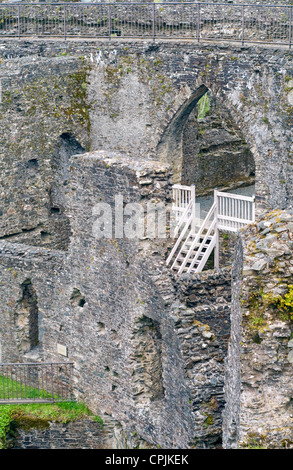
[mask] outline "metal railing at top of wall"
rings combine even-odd
[[[224,41],[239,42],[243,45],[249,43],[275,44],[292,46],[293,5],[246,4],[193,2],[172,2],[152,3],[116,2],[112,3],[5,3],[0,4],[0,37],[14,37],[18,38],[27,37],[99,38],[138,39],[180,39],[200,41]]]

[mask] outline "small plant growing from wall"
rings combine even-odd
[[[280,313],[281,318],[285,320],[293,320],[293,285],[289,285],[287,293],[283,296],[279,295],[274,297],[272,294],[263,294],[263,298],[265,303],[271,305],[277,309]]]
[[[208,93],[205,93],[199,100],[197,105],[198,109],[197,119],[199,120],[204,118],[209,111],[211,106],[210,105],[210,99]]]
[[[293,321],[293,285],[288,285],[288,291],[283,295],[274,295],[271,293],[265,293],[261,288],[259,292],[253,292],[250,296],[249,300],[250,310],[250,327],[258,329],[263,327],[266,325],[265,314],[269,310],[273,315],[277,315],[281,320],[286,321]]]

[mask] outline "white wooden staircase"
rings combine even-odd
[[[236,232],[242,227],[254,221],[254,197],[242,196],[235,194],[214,191],[214,201],[208,213],[200,226],[196,228],[195,199],[195,195],[194,186],[190,187],[190,196],[186,198],[187,186],[182,186],[184,193],[183,197],[177,196],[180,191],[180,185],[174,185],[173,190],[175,218],[178,221],[174,231],[174,237],[178,237],[170,254],[167,259],[167,263],[179,276],[183,273],[198,273],[202,271],[206,264],[213,250],[214,250],[214,265],[215,269],[219,268],[219,230],[230,232]]]

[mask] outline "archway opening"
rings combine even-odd
[[[211,91],[207,91],[201,98],[190,114],[182,131],[182,150],[181,183],[186,185],[195,184],[197,195],[207,194],[215,188],[222,190],[230,190],[242,187],[253,186],[255,181],[255,165],[253,156],[240,130],[236,128],[228,113],[218,101]]]
[[[181,182],[182,166],[182,153],[183,149],[182,145],[183,139],[183,131],[191,113],[192,113],[201,97],[203,97],[208,90],[208,89],[205,85],[201,85],[179,109],[175,114],[166,128],[158,145],[157,150],[158,156],[160,160],[170,163],[172,166],[174,178],[174,182],[177,183]]]
[[[255,164],[254,157],[241,131],[235,124],[228,110],[212,91],[202,84],[177,111],[165,130],[157,149],[159,158],[171,164],[173,170],[174,182],[185,185],[195,185],[196,200],[202,205],[203,215],[211,205],[214,189],[236,193],[249,196],[255,195]]]
[[[186,186],[194,185],[198,215],[200,215],[199,228],[212,207],[214,200],[214,189],[223,192],[231,192],[243,196],[253,196],[255,192],[255,164],[254,157],[240,129],[237,127],[223,101],[203,84],[178,110],[165,130],[158,147],[159,157],[172,165],[174,182]],[[220,233],[220,266],[230,265],[236,233]],[[186,188],[176,188],[184,192]],[[212,267],[207,263],[207,268]],[[214,263],[212,259],[210,265]]]
[[[182,130],[181,161],[180,183],[188,186],[194,183],[197,200],[201,208],[201,218],[203,218],[211,206],[213,199],[213,191],[216,187],[219,191],[231,192],[246,196],[251,196],[255,194],[255,163],[253,155],[240,129],[236,127],[228,111],[209,89],[198,101],[190,113]]]

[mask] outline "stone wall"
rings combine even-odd
[[[223,428],[224,447],[292,448],[292,340],[292,276],[293,272],[292,245],[293,236],[292,213],[280,211],[274,211],[265,215],[254,225],[248,227],[242,234],[238,247],[236,261],[234,268],[231,341],[226,366],[225,394],[227,403],[224,415]],[[241,260],[242,256],[244,260],[243,269]]]
[[[68,133],[82,148],[94,150],[104,149],[127,153],[135,159],[160,159],[173,165],[175,179],[180,179],[182,168],[182,135],[184,127],[199,98],[209,89],[214,93],[219,107],[224,110],[236,129],[240,129],[254,158],[256,170],[256,197],[260,207],[266,200],[271,207],[284,208],[290,206],[292,200],[291,189],[292,170],[289,162],[291,153],[290,144],[292,128],[292,52],[261,47],[239,47],[199,45],[192,43],[151,43],[113,41],[112,45],[91,41],[31,41],[20,43],[13,40],[3,40],[1,48],[0,76],[2,87],[1,120],[1,144],[4,169],[10,168],[10,176],[3,172],[2,183],[11,203],[2,201],[2,236],[17,234],[33,243],[49,245],[50,233],[58,233],[58,227],[66,227],[66,221],[55,220],[56,213],[50,213],[50,191],[55,179],[51,167],[60,137]],[[20,187],[19,177],[23,187],[30,188],[24,193],[19,189],[10,195],[8,187]],[[65,236],[60,234],[60,246],[64,245]],[[38,164],[38,175],[43,174],[44,178],[35,177]],[[42,95],[42,106],[38,99]],[[45,232],[42,239],[40,231]]]
[[[234,2],[230,0],[223,0],[225,1],[221,3],[241,3],[243,2],[246,4],[263,4],[267,3],[271,4],[269,0],[264,0],[261,2],[256,1],[258,0],[247,0],[244,2],[244,0],[237,0],[237,2]],[[65,3],[73,0],[44,0],[44,2],[49,3],[59,3],[57,2]],[[287,4],[286,0],[276,0],[272,3],[275,4]],[[175,2],[178,3],[183,3],[187,0],[168,0],[169,3]],[[31,0],[27,1],[24,3],[40,3],[39,0]],[[200,0],[201,2],[212,3],[219,3],[213,0],[206,1],[208,0]],[[147,0],[144,2],[141,0],[141,4],[142,3],[153,3],[153,0]],[[89,4],[90,3],[98,3],[103,0],[96,1],[98,0],[91,1],[93,0],[90,0]],[[124,3],[130,2],[128,3],[134,2],[134,0],[124,0]],[[106,0],[101,3],[111,3],[110,0]],[[7,0],[1,0],[2,3],[7,3]],[[164,3],[166,0],[160,0],[160,3]],[[140,1],[135,0],[135,3],[140,3]]]
[[[176,326],[177,332],[182,342],[182,350],[187,376],[193,385],[191,392],[192,410],[196,427],[196,434],[191,445],[196,448],[214,448],[221,447],[222,439],[222,414],[225,403],[223,390],[224,382],[224,359],[226,355],[230,333],[231,270],[227,268],[218,272],[210,271],[190,278],[189,276],[183,277],[179,284],[179,299],[172,307],[172,315],[177,316]]]
[[[268,201],[270,206],[283,208],[291,205],[291,168],[289,164],[292,113],[291,104],[291,53],[281,57],[282,51],[275,55],[269,49],[239,48],[231,49],[219,46],[198,46],[187,43],[179,47],[168,44],[157,43],[152,45],[136,46],[127,44],[123,47],[100,47],[99,51],[91,56],[92,64],[92,95],[98,105],[92,114],[93,126],[93,146],[123,150],[133,155],[160,159],[169,162],[173,168],[175,180],[180,180],[182,165],[182,135],[185,124],[201,96],[209,89],[213,92],[220,107],[224,108],[233,121],[236,128],[241,129],[255,162],[256,174],[256,197],[258,203]],[[280,60],[283,65],[281,74],[279,70]]]
[[[291,133],[292,115],[292,53],[280,50],[201,45],[191,43],[147,44],[140,42],[107,44],[88,41],[30,41],[22,43],[5,40],[1,46],[0,75],[3,99],[0,105],[1,145],[1,235],[0,332],[2,361],[74,361],[74,384],[76,397],[88,403],[96,414],[107,414],[119,422],[129,437],[137,434],[149,445],[173,448],[196,447],[218,447],[221,443],[221,414],[227,401],[223,441],[226,447],[247,446],[252,439],[270,446],[291,446],[289,433],[291,400],[290,370],[291,364],[290,344],[291,325],[288,318],[275,316],[277,301],[269,296],[271,291],[284,297],[291,281],[291,222],[278,212],[249,229],[244,250],[244,284],[240,282],[241,267],[233,269],[233,331],[227,365],[231,364],[231,394],[226,382],[226,397],[223,396],[224,366],[229,331],[230,275],[228,271],[177,281],[165,266],[166,254],[170,246],[169,240],[121,237],[121,224],[117,233],[111,223],[103,228],[112,232],[108,238],[97,238],[98,203],[108,204],[115,214],[115,195],[123,196],[123,205],[138,202],[145,208],[148,201],[171,203],[172,169],[176,178],[181,174],[183,130],[200,97],[209,89],[243,134],[255,160],[257,200],[275,208],[289,207],[292,203]],[[253,306],[269,299],[268,310],[253,312]],[[243,351],[238,356],[240,330],[245,341]],[[67,347],[67,356],[59,356],[57,344]],[[257,431],[256,410],[261,419],[264,432]],[[254,316],[243,314],[245,306]],[[270,419],[278,424],[270,429]],[[130,212],[122,222],[129,222]],[[240,391],[239,379],[245,387]]]
[[[62,424],[60,423],[54,423],[44,422],[42,426],[32,428],[28,425],[23,427],[19,426],[14,431],[14,436],[9,438],[8,448],[13,449],[100,449],[105,448],[105,436],[99,424],[91,420],[82,420]]]
[[[98,414],[106,413],[117,419],[130,434],[135,432],[153,445],[184,447],[193,433],[192,420],[190,413],[189,395],[178,341],[173,331],[173,320],[169,317],[165,302],[154,282],[164,261],[159,252],[155,255],[159,261],[153,263],[153,272],[149,273],[143,245],[139,245],[138,241],[119,238],[95,239],[91,230],[97,217],[92,211],[98,202],[108,203],[113,207],[115,191],[124,197],[124,203],[145,201],[147,197],[166,200],[168,190],[167,167],[157,162],[136,163],[126,157],[102,153],[76,156],[71,161],[71,172],[68,194],[67,215],[71,221],[72,235],[70,249],[66,256],[64,252],[37,247],[31,247],[15,243],[1,242],[1,333],[2,361],[74,361],[74,381],[76,398],[86,402]],[[22,337],[28,335],[27,324],[18,325],[18,307],[23,295],[22,285],[28,278],[36,293],[39,319],[39,345],[29,350],[23,348]],[[57,343],[68,347],[68,356],[64,357],[57,354]],[[137,341],[148,346],[144,356],[138,356]]]
[[[93,228],[99,214],[96,209],[98,203],[108,203],[114,213],[115,191],[124,197],[124,209],[129,202],[169,201],[171,184],[168,166],[158,162],[135,162],[126,156],[103,151],[73,156],[70,162],[70,175],[65,196],[67,200],[65,214],[71,225],[71,243],[67,252],[1,241],[1,317],[0,325],[2,361],[69,361],[74,363],[74,389],[77,399],[85,401],[95,413],[110,416],[121,424],[126,435],[131,436],[135,434],[152,446],[183,448],[187,446],[198,447],[212,447],[221,443],[221,410],[223,406],[223,357],[229,324],[229,271],[183,282],[178,292],[178,284],[164,263],[170,240],[145,237],[140,239],[118,238],[95,238]],[[38,316],[39,342],[37,346],[22,340],[30,337],[29,323],[21,321],[23,313],[23,286],[28,284],[34,290]],[[68,356],[60,356],[57,351],[57,343],[67,347]],[[213,304],[217,304],[217,323],[214,322],[215,310]]]
[[[146,449],[153,448],[136,433],[128,434],[119,423],[106,415],[103,418],[103,425],[92,419],[85,418],[62,423],[53,420],[39,419],[32,420],[24,416],[12,422],[6,438],[6,448],[11,449]]]
[[[1,168],[0,179],[1,188],[0,219],[0,237],[7,240],[63,249],[67,249],[70,229],[64,214],[63,193],[67,183],[68,157],[74,153],[83,152],[88,145],[87,118],[84,87],[87,73],[82,59],[73,57],[63,60],[62,56],[51,61],[45,58],[39,60],[25,53],[25,57],[12,61],[0,59],[2,94],[0,109]]]

